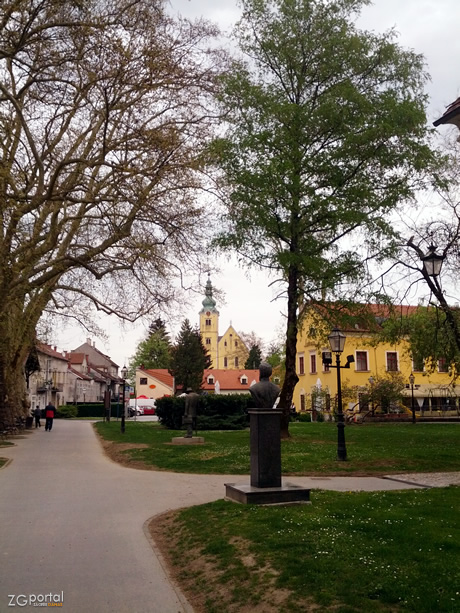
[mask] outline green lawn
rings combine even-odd
[[[377,612],[452,613],[460,611],[460,524],[457,517],[460,504],[460,488],[452,488],[368,493],[312,492],[312,505],[264,507],[220,501],[183,510],[177,513],[173,524],[167,527],[170,560],[184,589],[201,593],[202,609],[210,613],[235,612],[248,605],[260,611],[297,612],[310,611],[310,604],[316,605],[315,612],[330,611],[336,613]],[[276,598],[280,599],[275,609],[269,608]]]
[[[348,455],[348,462],[336,461],[337,443],[337,426],[330,423],[292,423],[290,427],[291,439],[282,442],[282,471],[284,475],[306,475],[315,473],[342,474],[357,473],[379,474],[395,472],[459,471],[460,424],[376,424],[347,426],[345,430]],[[126,457],[162,470],[208,474],[249,474],[249,431],[210,431],[197,433],[205,438],[205,444],[198,446],[178,446],[170,444],[172,437],[185,435],[183,431],[164,430],[157,422],[127,422],[125,435],[120,433],[120,422],[113,421],[109,423],[99,422],[94,426],[103,438],[114,441],[149,445],[144,449],[132,449],[125,452]]]
[[[172,517],[155,518],[152,523],[155,537],[171,563],[175,577],[198,611],[209,613],[234,613],[251,610],[261,613],[307,612],[322,613],[460,613],[460,524],[458,520],[460,488],[450,488],[366,493],[358,492],[341,493],[312,490],[310,505],[264,507],[220,501],[175,512]],[[337,429],[334,424],[292,423],[290,429],[292,438],[282,443],[282,475],[303,474],[421,472],[459,470],[460,424],[377,424],[345,427],[349,461],[336,461]],[[170,445],[171,438],[185,433],[166,430],[154,422],[127,422],[125,435],[120,434],[120,422],[99,423],[93,427],[109,441],[148,445],[146,449],[131,449],[124,452],[126,457],[163,470],[200,473],[249,474],[249,431],[203,432],[206,444],[196,447]]]

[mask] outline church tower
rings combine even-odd
[[[206,284],[205,297],[202,303],[203,307],[199,313],[200,317],[200,331],[203,344],[211,358],[211,363],[210,368],[218,368],[218,344],[219,314],[216,308],[216,302],[213,298],[212,293],[212,286],[209,274],[208,275],[208,279]]]

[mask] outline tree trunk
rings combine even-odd
[[[298,381],[298,377],[296,373],[296,352],[298,324],[297,310],[298,306],[297,294],[298,276],[298,271],[296,266],[289,267],[288,282],[288,301],[287,322],[285,371],[285,377],[280,396],[279,408],[283,410],[281,418],[281,438],[289,438],[290,407],[291,407],[294,389]]]
[[[26,416],[29,412],[29,400],[26,393],[25,364],[35,339],[35,329],[38,319],[36,312],[41,312],[42,296],[30,300],[24,307],[20,299],[4,301],[0,308],[0,421],[11,423],[17,416]],[[8,296],[8,292],[3,295]]]

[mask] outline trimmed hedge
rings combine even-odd
[[[76,418],[78,415],[78,410],[76,406],[72,405],[63,405],[58,408],[56,412],[56,417],[59,418]]]
[[[66,417],[64,418],[73,417],[89,417],[100,418],[105,417],[105,411],[103,402],[97,403],[87,403],[75,405],[63,405],[57,409],[56,417]],[[117,418],[117,407],[120,418],[121,416],[121,405],[117,405],[117,403],[112,403],[111,408],[111,418]]]
[[[248,394],[242,394],[220,395],[201,395],[197,409],[197,430],[240,430],[249,427],[249,417],[247,411],[252,405],[252,397]],[[182,419],[185,408],[185,397],[165,397],[156,400],[156,413],[161,424],[170,429],[182,430]]]

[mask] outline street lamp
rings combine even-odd
[[[121,433],[125,433],[125,380],[128,374],[128,370],[125,365],[121,370],[122,384],[122,406],[121,427]]]
[[[340,364],[340,356],[344,349],[346,337],[336,326],[332,331],[328,338],[332,350],[336,355],[336,365],[334,366],[337,370],[337,387],[338,409],[338,421],[337,425],[338,431],[338,436],[337,459],[341,461],[347,461],[347,453],[345,441],[345,436],[344,427],[345,429],[344,417],[342,409],[342,401],[341,380],[340,371],[342,367]],[[343,368],[350,368],[350,363],[354,361],[353,356],[347,356],[347,365]]]
[[[412,423],[416,423],[415,411],[414,396],[414,387],[415,377],[413,373],[409,376],[409,382],[411,386],[411,401],[412,419]]]
[[[421,258],[423,265],[424,269],[428,276],[432,277],[436,277],[440,275],[442,264],[445,257],[436,253],[436,247],[432,244],[429,248],[427,254]]]

